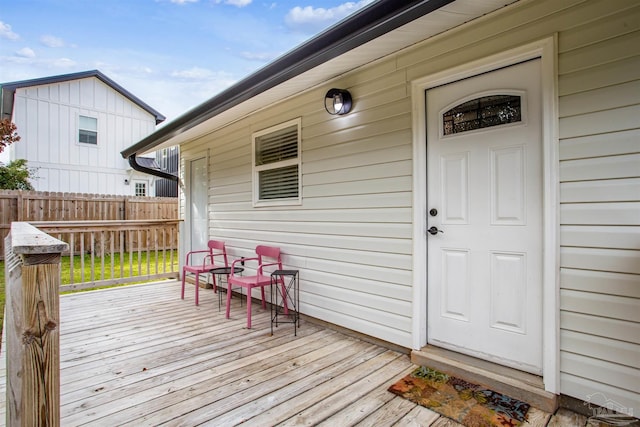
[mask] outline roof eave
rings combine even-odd
[[[8,116],[11,117],[13,106],[15,90],[19,88],[58,83],[68,81],[76,80],[93,77],[97,78],[120,93],[124,96],[155,117],[155,121],[156,125],[164,121],[166,117],[114,81],[98,70],[91,70],[81,72],[40,78],[11,82],[0,85],[2,89],[2,117]]]
[[[120,153],[125,158],[137,154],[148,152],[178,135],[241,103],[286,81],[345,53],[405,24],[430,13],[454,1],[455,0],[424,0],[414,1],[380,0],[374,3],[309,40],[246,78],[179,117]]]

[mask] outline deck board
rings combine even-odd
[[[193,426],[197,425],[298,426],[401,426],[458,425],[434,412],[392,394],[386,388],[415,368],[407,355],[352,337],[305,320],[294,337],[293,324],[280,324],[271,336],[270,314],[254,304],[253,329],[246,329],[246,306],[234,297],[230,319],[226,319],[213,290],[201,289],[199,306],[195,306],[193,288],[188,289],[184,300],[180,299],[180,282],[169,281],[152,284],[131,286],[64,295],[60,297],[61,329],[61,426]],[[6,389],[6,363],[3,343],[0,361],[0,388]],[[0,427],[5,423],[5,392],[0,396]]]

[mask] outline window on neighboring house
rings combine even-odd
[[[136,182],[135,185],[135,196],[147,196],[147,186],[145,182]]]
[[[300,125],[301,121],[297,119],[253,134],[254,204],[259,205],[296,204],[300,203],[301,191]]]
[[[96,118],[79,115],[79,131],[78,142],[83,143],[97,145],[97,120]]]
[[[163,170],[167,168],[168,160],[168,150],[167,148],[163,148],[161,154],[161,162],[160,166]]]

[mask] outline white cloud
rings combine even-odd
[[[195,3],[199,1],[197,0],[169,0],[172,2],[170,3],[178,4]]]
[[[108,72],[109,76],[124,87],[131,91],[138,97],[167,117],[165,124],[182,115],[190,109],[207,100],[221,91],[234,84],[237,80],[233,79],[229,73],[217,72],[195,67],[189,70],[177,71],[163,77],[157,73],[153,79],[143,75],[132,75],[127,72],[118,73]],[[166,96],[171,92],[174,96]]]
[[[308,33],[314,33],[323,28],[325,28],[338,21],[350,15],[375,0],[361,0],[357,2],[347,2],[332,8],[315,8],[311,6],[302,7],[297,6],[290,10],[285,19],[286,24],[291,28]]]
[[[62,47],[64,46],[64,42],[61,38],[50,35],[45,35],[40,38],[40,42],[46,46],[53,48]]]
[[[50,65],[54,67],[55,68],[71,68],[76,66],[77,65],[76,61],[74,61],[68,58],[58,58],[49,61]]]
[[[19,35],[13,32],[12,29],[11,25],[7,24],[3,23],[5,22],[0,21],[0,37],[5,38],[11,40],[17,40],[20,38]]]
[[[268,62],[278,57],[281,54],[277,54],[266,52],[252,52],[244,51],[239,54],[242,58],[254,61]]]
[[[30,48],[26,47],[15,52],[15,55],[22,58],[35,58],[36,56],[35,52]]]
[[[212,71],[212,70],[199,67],[191,67],[193,68],[182,70],[177,70],[170,73],[171,77],[180,81],[200,84],[209,82],[218,87],[226,87],[232,84],[236,81],[231,74],[223,71]]]
[[[19,80],[23,80],[27,76],[31,75],[40,76],[59,72],[56,69],[70,69],[77,66],[76,62],[68,58],[62,58],[44,59],[36,57],[36,55],[30,56],[31,49],[27,48],[17,52],[12,56],[6,56],[0,57],[0,62],[5,63],[11,63],[10,69],[12,73],[20,75],[18,78],[8,77],[3,77],[0,81]],[[56,71],[51,72],[52,69]]]
[[[250,5],[252,2],[252,0],[215,0],[216,5],[217,4],[223,4],[232,5],[238,7],[244,7]]]
[[[210,70],[198,67],[194,67],[186,70],[179,70],[171,72],[171,76],[183,79],[190,80],[206,79],[210,78],[215,74]]]

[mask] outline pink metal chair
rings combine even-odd
[[[185,278],[187,273],[191,273],[195,275],[195,304],[199,305],[199,278],[200,274],[210,274],[210,269],[221,267],[228,267],[228,263],[225,245],[223,241],[210,240],[208,243],[208,249],[202,250],[191,251],[187,253],[185,263],[182,270],[182,289],[181,298],[184,299],[185,289]],[[205,254],[201,263],[194,260],[196,254]],[[217,292],[217,286],[215,277],[212,273],[214,292]],[[216,262],[216,257],[219,260]]]
[[[264,287],[271,285],[271,270],[282,270],[282,263],[281,259],[280,248],[260,245],[256,247],[257,257],[240,259],[233,262],[231,268],[231,272],[227,281],[228,285],[226,311],[226,318],[228,319],[230,315],[231,291],[233,286],[239,286],[247,289],[247,328],[251,329],[251,319],[252,303],[251,292],[253,288],[261,288],[262,306],[266,310]],[[240,276],[233,273],[237,262],[257,261],[256,275]],[[280,276],[278,283],[284,287],[284,282]],[[288,309],[285,300],[284,308],[286,314]]]

